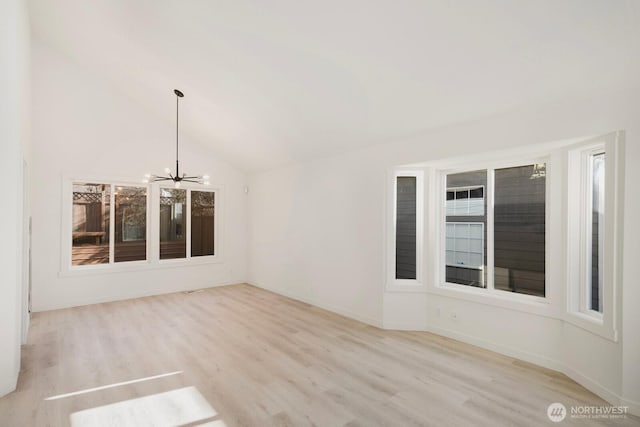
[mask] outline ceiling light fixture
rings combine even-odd
[[[182,182],[198,183],[199,184],[209,185],[209,175],[188,176],[185,174],[180,175],[179,164],[179,140],[178,136],[179,102],[180,98],[184,97],[184,95],[179,89],[173,89],[176,96],[176,166],[175,175],[171,174],[171,169],[167,167],[164,171],[166,175],[145,174],[144,179],[141,181],[144,183],[164,181],[173,181],[175,188],[179,188]]]

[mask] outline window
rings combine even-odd
[[[218,251],[216,207],[218,192],[209,189],[165,188],[156,185],[142,186],[127,184],[81,181],[77,182],[69,181],[69,193],[72,200],[64,209],[66,217],[71,217],[69,221],[71,230],[66,230],[63,244],[68,248],[63,260],[63,270],[73,267],[84,270],[92,266],[102,266],[130,264],[152,264],[164,260],[178,259],[191,260],[198,258],[203,262],[221,262],[219,257],[212,259]]]
[[[568,295],[569,306],[572,312],[592,321],[602,322],[605,314],[610,317],[612,313],[607,313],[611,308],[612,284],[615,280],[615,274],[610,270],[613,256],[607,260],[608,254],[612,251],[614,241],[608,241],[614,227],[611,221],[615,221],[615,216],[610,212],[615,210],[614,202],[615,190],[609,195],[604,187],[613,188],[607,178],[610,165],[616,162],[615,156],[610,152],[615,152],[612,143],[611,150],[605,151],[605,143],[601,142],[585,146],[579,145],[576,149],[569,151],[569,161],[568,234],[568,280],[571,285]]]
[[[199,257],[215,255],[215,191],[199,191],[187,189],[160,188],[160,199],[159,203],[160,209],[160,260],[170,259]]]
[[[82,265],[106,264],[130,261],[146,260],[147,187],[123,186],[117,186],[110,184],[86,183],[73,183],[72,234],[72,248],[71,265]]]
[[[388,183],[391,197],[387,206],[391,226],[387,230],[387,249],[389,255],[387,259],[387,277],[385,289],[402,292],[426,292],[426,286],[424,282],[423,236],[424,214],[423,206],[425,179],[423,170],[402,168],[394,171],[389,177]]]
[[[396,279],[416,279],[416,192],[417,178],[414,176],[397,176],[396,182]]]
[[[604,279],[604,258],[601,253],[604,247],[605,201],[605,152],[597,152],[589,156],[588,196],[591,200],[588,204],[588,226],[586,243],[587,269],[587,291],[587,309],[602,313],[602,295]]]
[[[546,211],[545,207],[546,167],[544,163],[495,170],[494,213],[494,288],[502,290],[545,297],[545,243],[546,239],[545,226]]]
[[[129,187],[117,186],[114,193],[115,209],[115,229],[114,262],[120,262],[146,260],[147,247],[146,240],[147,208],[147,187]]]
[[[186,198],[187,190],[181,189],[172,189],[160,188],[160,259],[165,259],[186,258],[186,227],[185,223],[186,205]]]
[[[446,174],[446,187],[444,233],[444,254],[445,282],[453,284],[492,289],[541,297],[545,297],[546,215],[546,163],[536,163],[520,166]]]
[[[215,193],[207,191],[190,191],[191,201],[191,256],[194,257],[215,255]]]
[[[486,222],[484,189],[487,184],[487,170],[481,170],[446,175],[446,209],[445,246],[446,282],[477,287],[485,287],[486,279],[485,275],[486,257],[486,239],[485,230]]]
[[[400,166],[388,175],[387,187],[386,292],[422,292],[556,318],[612,341],[617,341],[616,304],[620,303],[617,285],[622,279],[623,230],[624,222],[625,154],[624,131],[619,131],[582,141],[568,140],[534,146],[521,146],[490,153],[413,163],[405,168]],[[401,257],[416,242],[416,280],[403,279]],[[416,176],[415,234],[412,229],[414,206],[407,202],[413,194],[413,176]],[[440,315],[438,302],[428,307]],[[403,240],[404,229],[410,231]]]
[[[108,264],[110,259],[110,200],[111,186],[103,184],[81,183],[74,183],[72,191],[72,265]]]

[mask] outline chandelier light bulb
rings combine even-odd
[[[204,181],[203,184],[206,185],[210,185],[210,182],[208,181]]]
[[[164,170],[165,173],[169,174],[171,171],[172,170],[168,167],[165,167]]]
[[[208,174],[206,174],[202,176],[202,179],[206,180],[210,180],[208,179],[210,178]]]
[[[174,187],[176,188],[180,188],[181,184],[178,180],[176,183],[175,181]]]

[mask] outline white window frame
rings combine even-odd
[[[565,320],[575,325],[613,341],[617,341],[618,334],[616,325],[617,285],[620,280],[620,273],[618,266],[622,252],[621,228],[622,224],[622,211],[618,206],[622,196],[623,162],[623,150],[624,132],[616,132],[595,138],[570,147],[567,152],[567,210],[566,225],[567,269],[567,291]],[[593,155],[605,152],[605,196],[604,247],[600,248],[603,254],[601,262],[604,270],[602,289],[602,313],[588,308],[588,298],[590,294],[591,240],[591,172],[591,159]]]
[[[190,185],[183,185],[178,189],[186,191],[185,208],[183,213],[186,232],[185,240],[186,248],[186,254],[185,258],[160,259],[160,237],[159,233],[160,217],[160,198],[162,189],[176,189],[173,185],[159,184],[157,187],[157,197],[156,202],[157,212],[155,216],[157,217],[157,228],[156,242],[158,249],[158,254],[157,259],[160,264],[205,263],[215,262],[219,259],[218,255],[219,251],[219,241],[218,198],[220,194],[220,190],[215,188]],[[197,256],[193,257],[191,254],[191,241],[192,237],[191,224],[191,195],[192,191],[209,192],[214,194],[214,201],[215,205],[214,216],[214,255]]]
[[[389,174],[388,184],[390,197],[387,212],[392,224],[387,230],[387,278],[385,286],[385,291],[400,292],[426,292],[426,288],[424,278],[425,259],[424,255],[424,205],[425,183],[424,170],[416,169],[394,168]],[[397,177],[416,177],[416,279],[396,279],[396,220],[397,192]]]
[[[622,279],[623,230],[624,164],[624,131],[619,131],[594,138],[582,138],[516,147],[509,149],[412,164],[411,166],[392,168],[388,174],[386,220],[386,292],[407,290],[393,286],[395,249],[394,245],[395,171],[408,169],[424,171],[424,204],[430,208],[424,210],[424,235],[417,238],[424,241],[423,255],[422,286],[428,294],[530,314],[565,322],[614,342],[618,339],[617,322],[622,301],[617,289]],[[445,256],[446,186],[445,174],[478,170],[523,166],[546,162],[546,179],[545,298],[528,295],[444,283]],[[580,245],[584,243],[580,236],[584,223],[581,203],[583,182],[580,151],[602,147],[603,143],[605,148],[605,219],[603,313],[601,318],[581,310],[580,293],[585,285]],[[493,174],[489,175],[485,195],[488,204],[493,204]],[[486,257],[493,256],[493,229],[493,220],[489,217],[486,231],[492,240]],[[493,270],[487,273],[493,280]]]
[[[122,272],[174,267],[179,266],[191,266],[209,264],[218,264],[224,262],[224,241],[222,233],[224,229],[224,185],[211,185],[205,186],[194,184],[183,183],[181,189],[189,189],[197,191],[211,191],[215,193],[215,209],[214,240],[215,255],[163,260],[159,260],[159,202],[160,198],[159,183],[144,184],[139,181],[123,178],[104,176],[63,176],[61,183],[61,215],[60,262],[59,277],[108,274]],[[147,188],[146,253],[146,260],[113,263],[113,243],[115,232],[115,211],[110,213],[110,262],[105,264],[85,265],[72,265],[73,195],[73,183],[91,183],[111,185],[110,204],[114,207],[115,197],[113,188],[117,186]],[[190,200],[187,208],[190,221]],[[190,240],[187,247],[190,251]],[[188,226],[190,231],[190,222]]]
[[[605,153],[604,143],[586,150],[581,150],[581,165],[582,169],[581,174],[581,189],[582,193],[580,202],[581,220],[580,253],[580,280],[581,286],[579,311],[595,318],[601,321],[602,317],[602,313],[596,310],[589,309],[589,301],[591,297],[591,276],[592,261],[591,257],[592,253],[591,249],[593,241],[592,234],[592,208],[593,196],[592,191],[593,173],[593,156],[597,154]],[[599,256],[599,267],[604,268],[604,256]],[[606,154],[605,156],[605,175],[606,173]],[[604,283],[601,283],[602,290],[604,290]],[[603,250],[605,246],[602,246],[598,249]],[[605,224],[606,229],[606,219]]]
[[[62,249],[61,253],[62,261],[61,273],[72,272],[97,271],[108,269],[130,268],[132,267],[148,265],[150,261],[150,248],[149,244],[150,228],[150,205],[151,195],[149,185],[133,182],[117,180],[95,179],[67,179],[63,189],[63,207],[62,214],[63,224],[68,225],[62,227]],[[98,184],[110,186],[109,205],[109,263],[84,265],[72,265],[73,235],[73,184]],[[115,262],[115,226],[116,222],[115,201],[115,191],[117,187],[133,187],[146,189],[146,260]]]
[[[460,291],[504,299],[512,299],[519,302],[544,303],[549,299],[549,215],[550,181],[549,177],[551,160],[549,154],[539,157],[515,159],[495,162],[479,162],[460,168],[442,169],[437,171],[441,185],[438,196],[440,209],[439,210],[438,224],[443,224],[439,227],[440,245],[441,249],[438,253],[439,276],[434,287],[441,289]],[[546,163],[545,196],[545,265],[545,297],[510,292],[494,288],[494,203],[495,199],[494,188],[495,177],[493,172],[497,169],[526,166],[541,163]],[[446,183],[447,175],[474,171],[487,170],[487,183],[484,190],[487,202],[486,215],[487,277],[483,288],[446,282],[446,194],[447,190]]]

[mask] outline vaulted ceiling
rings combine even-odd
[[[30,0],[31,25],[34,37],[108,80],[125,95],[173,123],[173,88],[180,88],[187,96],[181,106],[181,128],[245,171],[263,170],[298,160],[308,159],[413,135],[432,128],[494,114],[525,104],[548,102],[582,93],[637,85],[640,74],[640,2],[632,0],[427,0],[328,0],[318,1],[284,0]]]

